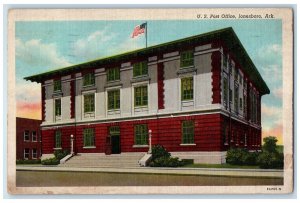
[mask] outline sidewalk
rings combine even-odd
[[[121,173],[128,173],[151,174],[161,174],[184,175],[196,175],[215,176],[219,176],[242,177],[257,177],[278,178],[283,178],[283,170],[265,169],[231,169],[209,168],[154,168],[150,167],[130,168],[90,168],[68,167],[46,166],[23,166],[17,165],[17,171],[47,171],[70,172],[98,172]]]

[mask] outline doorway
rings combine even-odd
[[[119,154],[121,153],[120,140],[120,127],[118,126],[111,126],[109,129],[109,133],[111,138],[111,142],[112,154]]]

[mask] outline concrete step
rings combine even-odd
[[[74,156],[65,163],[58,166],[63,167],[103,167],[122,168],[135,167],[139,167],[138,161],[144,156],[144,153],[128,153],[116,154],[108,155],[97,153],[86,153],[84,154],[78,154]]]

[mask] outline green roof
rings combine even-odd
[[[243,46],[234,31],[231,27],[222,29],[206,33],[185,38],[144,48],[112,56],[101,58],[86,62],[50,71],[30,76],[24,78],[25,80],[29,80],[33,82],[41,82],[45,80],[50,79],[57,74],[61,75],[65,75],[80,71],[86,68],[97,67],[103,66],[107,64],[116,63],[121,63],[126,62],[133,58],[140,57],[153,56],[159,53],[165,53],[179,48],[185,46],[202,43],[208,43],[217,40],[221,40],[231,52],[233,52],[236,57],[236,59],[242,67],[243,71],[249,76],[251,81],[257,86],[262,94],[269,94],[270,90],[263,79]]]

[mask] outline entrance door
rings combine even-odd
[[[111,126],[109,129],[111,140],[112,154],[119,154],[121,153],[120,142],[120,130],[119,126]]]

